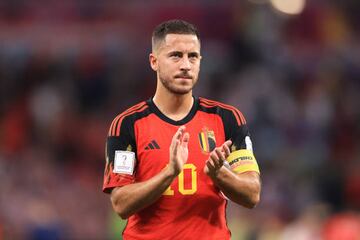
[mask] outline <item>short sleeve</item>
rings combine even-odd
[[[106,140],[105,153],[105,159],[106,159],[102,190],[106,193],[110,193],[113,188],[122,186],[135,182],[136,152],[136,145],[134,137],[133,128],[131,121],[127,118],[122,117],[119,114],[113,121],[110,127],[108,135]]]
[[[253,147],[251,138],[249,130],[244,116],[237,108],[232,108],[223,112],[224,127],[226,139],[232,140],[231,153],[227,160],[232,171],[239,173],[250,171],[255,171],[260,173],[258,165],[255,157],[253,151]]]

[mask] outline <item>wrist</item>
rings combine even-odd
[[[165,170],[166,176],[171,178],[175,178],[179,175],[180,171],[177,171],[174,167],[173,168],[170,164],[166,166]]]
[[[206,173],[210,178],[214,180],[218,179],[221,173],[221,171],[222,167],[219,167],[221,168],[210,170],[209,169]]]

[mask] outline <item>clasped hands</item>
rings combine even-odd
[[[170,157],[169,166],[175,174],[175,175],[179,174],[182,169],[188,158],[188,144],[190,136],[188,132],[185,132],[186,126],[181,126],[174,135],[170,147]],[[222,146],[217,147],[209,154],[209,158],[205,161],[204,173],[211,177],[216,176],[218,172],[230,154],[230,147],[232,143],[231,140],[228,140],[221,145]]]

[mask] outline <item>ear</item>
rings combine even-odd
[[[156,57],[154,53],[150,53],[149,56],[149,60],[151,68],[155,71],[159,70],[158,69],[158,62]]]

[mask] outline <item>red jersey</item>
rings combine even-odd
[[[106,164],[103,185],[103,192],[110,193],[113,188],[137,182],[146,181],[164,169],[169,162],[169,147],[174,134],[181,125],[185,125],[190,137],[188,146],[189,156],[183,170],[156,202],[133,215],[129,219],[123,234],[124,240],[131,239],[149,240],[160,239],[194,239],[198,240],[205,239],[230,239],[230,232],[227,226],[225,213],[227,201],[212,181],[203,171],[205,164],[210,152],[216,147],[222,145],[226,140],[231,139],[233,143],[231,151],[249,148],[249,142],[245,140],[249,133],[244,117],[236,108],[202,98],[194,98],[194,104],[188,115],[180,121],[175,121],[162,114],[151,99],[138,104],[117,116],[113,121],[110,127],[106,146]],[[235,162],[244,162],[245,171],[257,170],[256,161],[240,161],[238,157]]]

